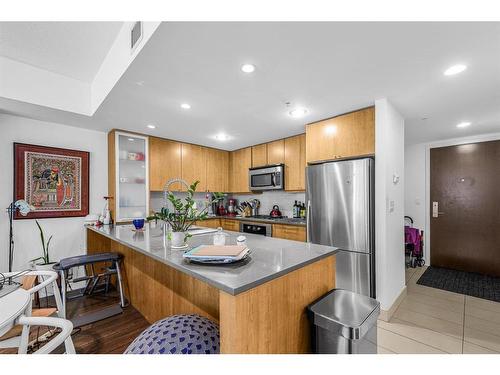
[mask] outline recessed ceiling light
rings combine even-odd
[[[154,125],[150,124],[146,126],[151,129],[155,129],[157,127]]]
[[[309,111],[305,108],[296,108],[292,110],[289,113],[290,116],[295,118],[299,118],[305,116],[308,112]]]
[[[251,73],[255,71],[255,65],[251,64],[245,64],[241,66],[241,70],[246,73]]]
[[[135,141],[134,138],[128,138],[128,141],[132,142]]]
[[[457,74],[462,72],[466,70],[467,68],[467,66],[462,64],[458,64],[450,67],[446,70],[445,69],[444,75],[449,76]]]
[[[214,136],[215,139],[221,141],[225,141],[229,140],[230,137],[226,134],[222,133],[220,133]]]
[[[179,106],[183,109],[187,109],[186,110],[191,108],[191,105],[187,103],[183,103]]]
[[[471,122],[462,122],[456,125],[458,129],[459,128],[463,128],[467,127],[471,125]]]

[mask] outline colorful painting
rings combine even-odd
[[[15,200],[24,199],[36,209],[25,217],[20,216],[15,219],[24,218],[61,217],[74,216],[84,216],[88,214],[88,169],[89,153],[87,152],[15,143],[14,147],[15,155],[15,166],[14,170],[16,186],[15,191]]]

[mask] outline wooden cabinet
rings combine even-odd
[[[284,146],[284,139],[279,140],[254,146],[251,147],[252,151],[252,167],[256,167],[274,164],[280,164],[284,163],[285,155]]]
[[[217,228],[221,226],[221,219],[217,218],[211,218],[204,220],[195,222],[195,225],[211,228]]]
[[[239,220],[231,219],[221,219],[221,225],[224,230],[239,232],[239,228],[240,224]]]
[[[288,191],[301,191],[305,190],[305,173],[306,163],[305,148],[306,138],[305,134],[304,134],[284,139],[284,153],[285,175],[285,189]]]
[[[173,178],[181,178],[181,143],[164,139],[153,137],[149,137],[149,148],[150,162],[149,166],[150,174],[150,191],[162,191],[167,181]],[[171,191],[180,191],[181,185],[177,183],[170,186]]]
[[[229,162],[229,152],[210,148],[207,148],[206,155],[207,155],[206,162],[206,190],[212,192],[228,192]]]
[[[354,157],[374,154],[375,150],[375,114],[374,107],[371,107],[311,124],[306,126],[306,158],[308,162]]]
[[[229,156],[229,192],[240,193],[249,192],[248,175],[248,170],[252,164],[252,154],[251,147],[247,147],[242,149],[231,152]]]
[[[253,146],[251,147],[252,157],[252,167],[255,167],[264,166],[268,164],[267,159],[267,151],[268,149],[267,144],[260,144],[262,145]]]
[[[166,182],[173,178],[183,178],[189,185],[198,179],[200,182],[197,188],[198,192],[209,191],[217,191],[224,192],[228,191],[228,182],[229,152],[190,144],[185,144],[178,142],[154,137],[150,137],[149,144],[150,166],[150,191],[162,191]],[[186,189],[177,183],[170,186],[170,191],[185,191]]]
[[[199,183],[196,190],[200,192],[206,191],[207,184],[206,171],[207,148],[201,146],[189,144],[182,144],[182,179],[186,181],[190,185],[198,179]],[[185,191],[186,189],[183,185],[182,190]]]
[[[279,140],[267,143],[267,164],[271,165],[272,164],[281,164],[285,162],[285,158],[284,156],[285,152],[284,147],[284,139]]]
[[[304,226],[289,225],[281,224],[273,224],[273,237],[297,241],[306,242],[306,227]]]

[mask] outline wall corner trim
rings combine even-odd
[[[379,319],[384,321],[389,322],[395,312],[401,303],[405,298],[407,295],[407,286],[404,286],[404,287],[392,305],[388,310],[382,310],[381,308]]]

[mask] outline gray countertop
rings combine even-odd
[[[134,232],[131,225],[105,226],[98,227],[88,226],[87,229],[94,231],[165,264],[211,285],[232,295],[236,295],[276,278],[336,253],[338,248],[308,243],[300,242],[244,233],[247,245],[251,251],[250,257],[238,263],[227,265],[203,265],[186,262],[182,256],[185,250],[171,249],[160,228],[150,228],[149,224],[145,224],[145,232]],[[212,234],[193,235],[189,240],[190,248],[205,244],[212,244]],[[229,234],[225,244],[236,244],[236,237],[242,233],[224,231]]]

